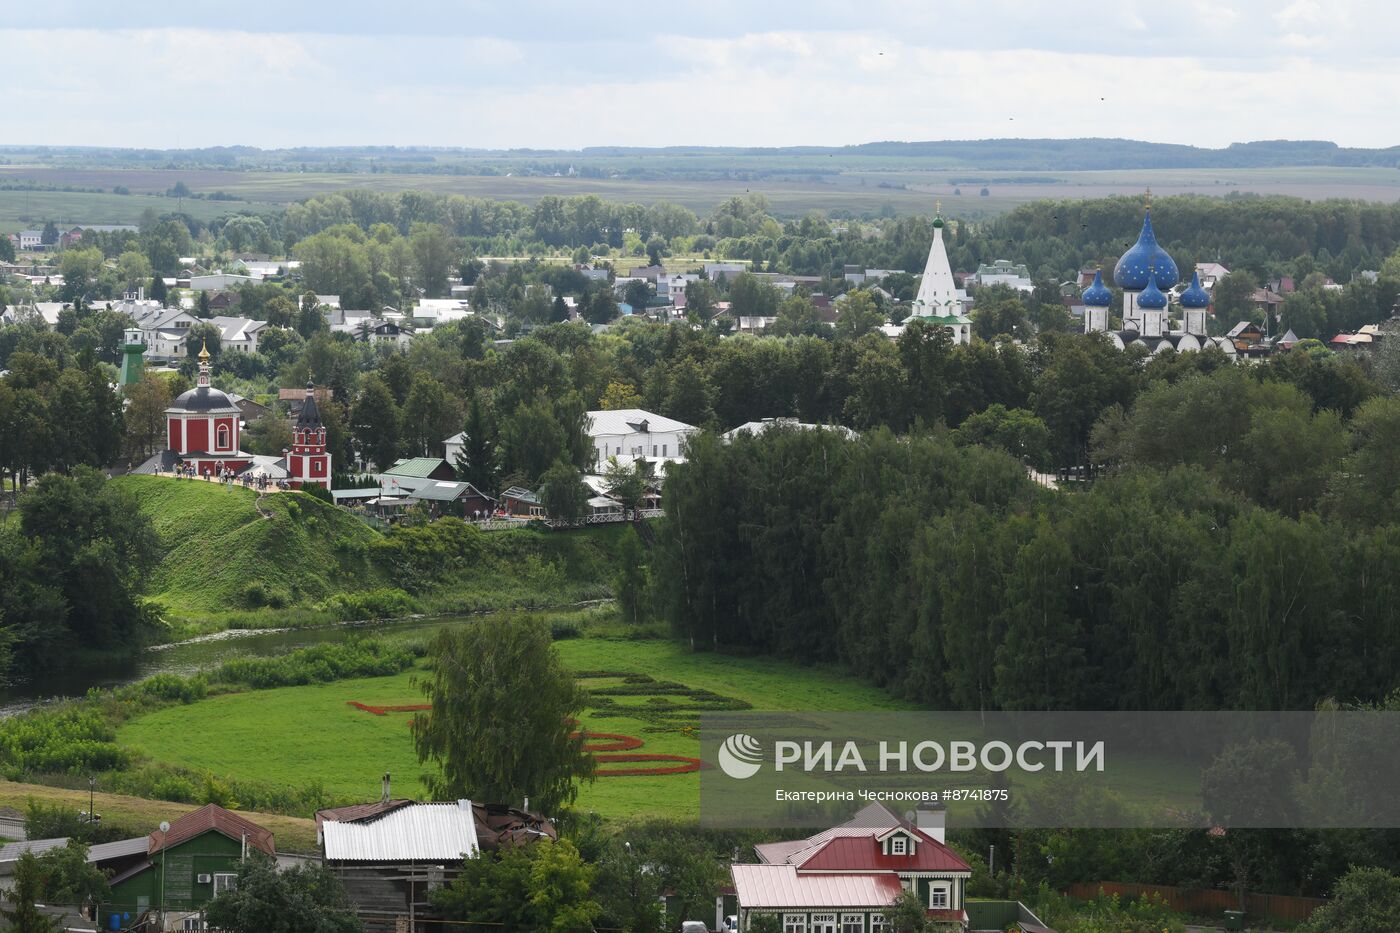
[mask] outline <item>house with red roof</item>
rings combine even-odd
[[[779,914],[784,933],[881,933],[887,926],[885,911],[906,890],[915,892],[926,907],[929,918],[966,929],[968,920],[964,904],[971,867],[943,841],[940,811],[930,820],[912,821],[901,818],[882,805],[874,803],[858,812],[850,821],[801,840],[756,845],[758,864],[736,864],[730,867],[740,911],[740,927],[745,929],[751,916],[762,913]]]
[[[903,892],[912,891],[924,906],[927,917],[948,929],[967,931],[1020,929],[1026,933],[1054,933],[1023,905],[1013,901],[969,901],[966,890],[972,871],[967,862],[945,843],[942,809],[919,810],[911,819],[898,816],[882,804],[872,804],[857,812],[851,820],[804,839],[756,845],[757,864],[732,864],[731,871],[742,930],[755,915],[777,915],[784,933],[882,933],[889,928],[886,912]]]

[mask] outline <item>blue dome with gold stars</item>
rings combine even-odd
[[[1085,305],[1091,307],[1109,307],[1112,300],[1112,294],[1108,287],[1103,283],[1101,271],[1096,271],[1092,284],[1082,292],[1082,299]]]
[[[1197,309],[1209,308],[1211,300],[1210,295],[1202,286],[1199,279],[1199,273],[1193,273],[1192,283],[1181,295],[1179,301],[1184,308]]]
[[[1147,310],[1162,310],[1168,307],[1168,298],[1150,275],[1146,286],[1137,297],[1136,303],[1137,307]]]
[[[1121,256],[1114,269],[1114,280],[1119,287],[1129,291],[1145,290],[1151,276],[1159,290],[1165,291],[1176,285],[1180,278],[1176,264],[1156,240],[1148,209],[1145,213],[1142,230],[1136,243]]]

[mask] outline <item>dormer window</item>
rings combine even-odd
[[[907,838],[901,835],[895,837],[890,840],[891,854],[901,856],[908,854],[907,850],[908,842]]]

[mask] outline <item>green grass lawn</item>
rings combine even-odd
[[[348,706],[350,701],[382,706],[421,703],[412,672],[394,676],[218,696],[190,705],[163,709],[125,723],[118,733],[118,741],[161,762],[206,769],[224,777],[290,785],[322,781],[329,792],[371,798],[378,795],[380,775],[390,771],[398,794],[422,795],[421,768],[413,752],[406,712],[377,716]],[[696,654],[671,641],[586,638],[557,642],[563,661],[573,670],[645,673],[659,681],[673,681],[749,702],[757,709],[868,710],[909,708],[880,691],[831,668],[808,668],[769,659]],[[657,817],[694,818],[698,810],[699,775],[689,774],[601,778],[581,790],[579,805],[613,819]],[[620,733],[645,740],[638,752],[695,756],[699,739],[680,730],[681,718],[659,726],[654,717],[601,716],[592,708],[582,720],[592,731]],[[620,702],[652,708],[645,698],[626,697]],[[584,683],[597,688],[617,681],[591,678]]]

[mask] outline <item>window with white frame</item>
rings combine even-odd
[[[864,933],[864,916],[861,914],[844,914],[841,919],[841,933]]]
[[[186,933],[203,933],[209,929],[206,922],[202,917],[196,916],[194,917],[188,917],[183,920],[181,929]]]
[[[230,891],[236,889],[236,879],[237,877],[235,873],[215,873],[213,876],[213,893],[216,896],[225,891]]]
[[[813,914],[811,917],[811,933],[837,933],[837,914]]]
[[[893,837],[890,841],[891,850],[891,855],[906,855],[908,841],[906,837],[901,835]]]
[[[784,933],[807,933],[806,914],[785,914],[783,920],[783,927]]]
[[[870,917],[870,933],[884,933],[886,926],[886,920],[883,914],[872,914]]]
[[[932,885],[930,888],[929,905],[930,909],[948,909],[950,905],[950,894],[948,886],[944,885]]]
[[[229,436],[230,434],[228,425],[224,424],[220,424],[217,428],[217,449],[221,450],[225,450],[230,447]]]

